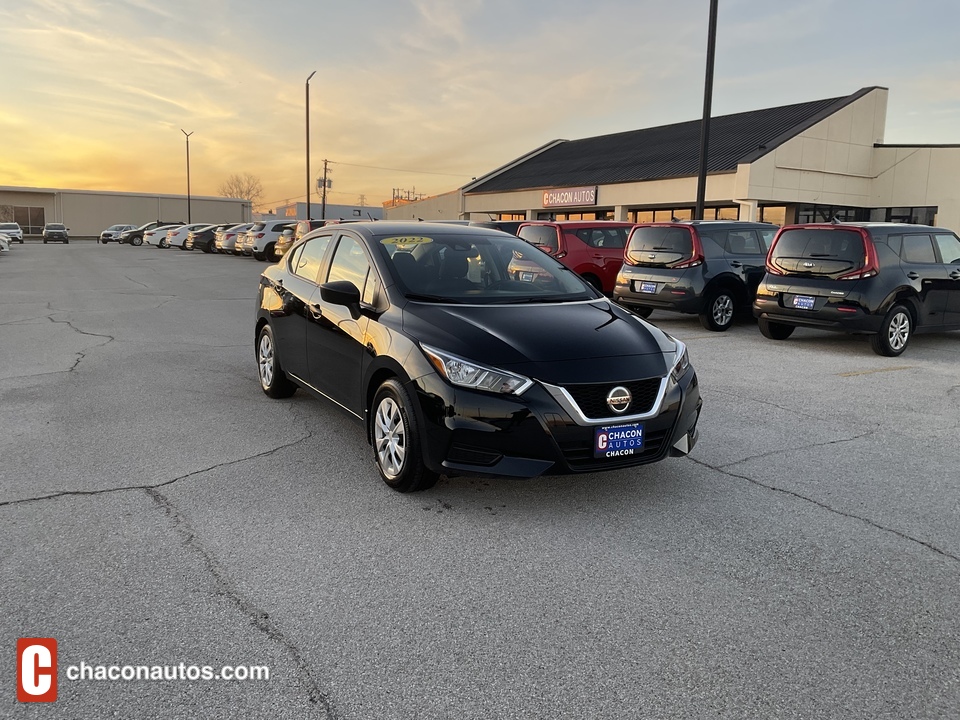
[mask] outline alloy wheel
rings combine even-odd
[[[712,312],[713,318],[717,325],[721,326],[726,326],[731,322],[734,310],[732,298],[728,295],[722,294],[717,297],[712,306]]]
[[[379,463],[383,472],[387,477],[394,478],[398,476],[403,469],[406,450],[406,438],[403,419],[399,406],[392,398],[386,397],[378,406],[375,418],[374,432],[375,446]]]
[[[272,340],[269,334],[265,333],[261,336],[259,347],[258,356],[261,385],[265,388],[269,388],[273,382],[275,369],[274,358],[274,349],[272,344]]]
[[[903,312],[899,312],[891,319],[888,330],[888,342],[891,348],[896,351],[902,350],[906,345],[909,339],[910,331],[910,318]]]

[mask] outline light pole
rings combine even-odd
[[[714,71],[714,63],[718,6],[718,0],[710,0],[710,9],[708,25],[708,39],[706,65],[703,110],[701,129],[701,140],[697,194],[694,220],[703,220],[704,211],[710,124]]]
[[[309,85],[310,79],[317,73],[314,70],[307,78],[305,84],[305,99],[306,121],[306,215],[306,219],[310,221],[311,176],[310,169],[310,119],[309,102],[310,98]]]
[[[189,141],[189,137],[194,133],[192,132],[188,133],[181,128],[181,132],[186,136],[186,159],[187,181],[188,218],[188,223],[192,222],[191,213],[191,201],[190,178],[190,164]]]

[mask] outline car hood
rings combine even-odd
[[[420,342],[476,362],[514,371],[548,382],[563,383],[603,382],[615,380],[661,376],[667,372],[667,361],[663,354],[673,352],[675,344],[670,337],[626,310],[605,299],[591,302],[479,306],[463,306],[408,302],[403,309],[403,329],[405,334]]]

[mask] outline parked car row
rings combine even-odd
[[[643,318],[657,309],[697,315],[705,329],[722,332],[732,326],[736,315],[752,312],[764,337],[783,341],[799,326],[868,335],[874,351],[888,357],[902,354],[914,333],[960,330],[960,238],[946,228],[892,223],[841,223],[792,225],[781,228],[770,224],[740,221],[688,221],[632,224],[601,221],[520,222],[516,233]],[[537,282],[536,273],[517,264],[515,280]]]
[[[41,235],[43,243],[45,244],[51,241],[56,241],[64,243],[69,243],[69,229],[64,224],[51,222],[44,224]],[[14,242],[24,244],[23,231],[18,222],[4,222],[0,224],[0,235],[3,235],[7,240],[8,244]]]

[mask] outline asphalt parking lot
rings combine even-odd
[[[0,703],[1,717],[406,718],[960,718],[960,333],[916,336],[903,357],[880,358],[864,339],[800,329],[786,342],[766,341],[749,321],[721,334],[704,331],[696,319],[655,312],[651,320],[688,343],[704,399],[700,442],[690,457],[612,473],[518,481],[459,477],[418,495],[395,494],[378,479],[362,429],[336,408],[298,394],[288,401],[270,401],[258,387],[253,349],[254,297],[262,264],[254,260],[111,244],[41,245],[26,243],[0,259],[0,632],[12,658],[17,637],[56,638],[60,649],[57,705],[19,705],[9,683]],[[69,681],[64,667],[87,665],[268,665],[267,681]]]

